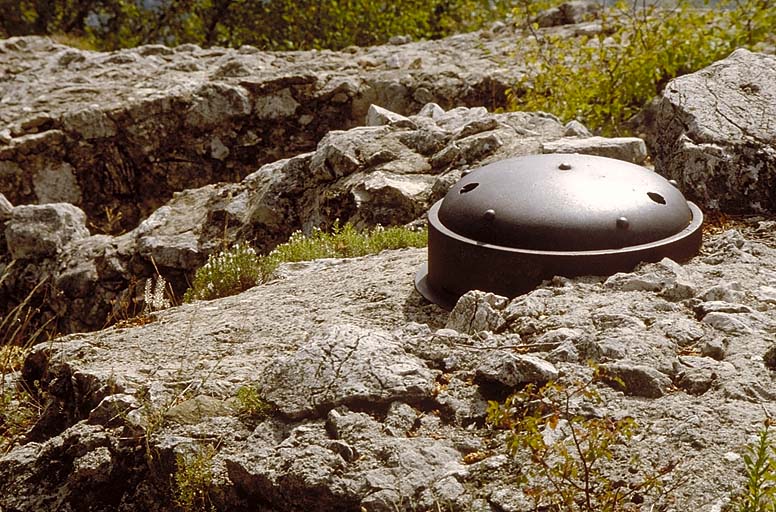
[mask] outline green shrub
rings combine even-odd
[[[522,80],[507,94],[509,109],[548,111],[567,121],[575,119],[608,136],[624,131],[625,122],[642,109],[647,102],[659,93],[668,81],[680,75],[695,71],[725,57],[736,48],[742,46],[752,47],[770,38],[776,29],[776,10],[769,8],[769,0],[722,0],[712,9],[697,8],[691,0],[671,0],[670,7],[662,7],[659,2],[646,6],[640,1],[633,0],[633,4],[620,0],[612,8],[601,11],[601,32],[592,36],[573,37],[554,35],[530,23],[536,8],[524,2],[515,11],[515,17],[525,22],[526,31],[532,36],[517,57],[527,63],[529,70]]]
[[[236,408],[239,415],[243,418],[252,421],[260,421],[268,417],[273,412],[274,407],[261,397],[258,389],[254,386],[242,386],[237,390],[235,398],[236,400]]]
[[[80,46],[108,50],[151,43],[178,44],[193,43],[205,46],[218,45],[236,47],[247,44],[270,50],[325,48],[338,49],[354,44],[363,46],[387,42],[393,35],[408,35],[416,39],[443,37],[450,34],[478,29],[488,22],[503,18],[512,7],[512,0],[206,0],[164,0],[150,5],[142,0],[0,0],[0,37],[33,34],[66,34]]]
[[[210,498],[209,491],[213,483],[212,461],[216,451],[208,445],[189,456],[178,455],[176,461],[176,471],[174,475],[176,505],[185,512],[206,512],[215,510]]]
[[[769,429],[771,421],[767,421],[758,434],[756,441],[747,447],[744,456],[745,470],[747,478],[745,491],[734,499],[734,503],[738,512],[771,512],[776,511],[776,450],[771,442]]]
[[[508,429],[507,451],[523,463],[518,479],[525,495],[532,500],[535,510],[602,512],[625,510],[626,503],[651,497],[658,501],[661,493],[661,478],[675,468],[673,464],[660,468],[644,467],[637,457],[626,449],[638,426],[632,418],[593,417],[582,414],[582,404],[595,404],[601,401],[590,380],[565,385],[555,381],[538,388],[532,384],[508,397],[503,404],[489,402],[488,422],[492,427]],[[630,469],[628,474],[618,470],[615,461],[624,462]]]
[[[226,250],[210,255],[205,265],[197,270],[191,287],[184,295],[183,302],[189,302],[196,299],[209,300],[239,293],[259,283],[263,276],[261,262],[254,249],[247,245],[238,243]]]
[[[336,221],[332,233],[327,233],[315,228],[310,235],[305,235],[300,231],[294,232],[287,242],[279,245],[267,255],[257,256],[253,249],[243,244],[238,244],[227,250],[210,256],[207,263],[196,272],[192,286],[184,296],[184,301],[189,302],[196,299],[208,300],[239,293],[272,277],[279,264],[286,262],[296,262],[335,257],[355,257],[378,252],[387,249],[396,249],[410,247],[424,247],[427,243],[427,234],[426,230],[416,231],[403,227],[375,228],[366,232],[360,232],[348,223],[343,228]]]

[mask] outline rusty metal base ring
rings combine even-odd
[[[462,236],[446,228],[440,221],[438,215],[442,199],[429,210],[428,263],[423,265],[415,275],[415,288],[427,299],[447,309],[452,309],[460,296],[470,290],[477,289],[512,298],[532,290],[544,280],[556,275],[568,277],[587,275],[611,275],[617,272],[631,271],[639,262],[654,262],[666,257],[679,261],[687,260],[696,255],[701,245],[703,214],[695,204],[687,202],[692,214],[692,220],[686,228],[676,234],[654,242],[617,249],[582,251],[553,251],[518,249],[485,243]]]

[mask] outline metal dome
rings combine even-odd
[[[604,275],[630,270],[641,261],[655,261],[667,257],[682,261],[696,255],[701,243],[702,212],[693,204],[687,201],[675,185],[649,169],[615,159],[579,154],[548,154],[522,157],[500,161],[470,172],[449,190],[446,196],[432,207],[428,214],[429,226],[428,262],[418,272],[415,280],[418,291],[431,301],[450,308],[465,291],[478,289],[512,297],[530,291],[543,280],[553,276]]]

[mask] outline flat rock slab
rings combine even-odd
[[[368,511],[410,510],[407,495],[416,507],[432,510],[436,503],[450,503],[454,511],[486,508],[497,502],[521,511],[516,475],[527,461],[506,457],[505,432],[482,426],[487,402],[528,381],[590,379],[593,373],[587,361],[594,361],[618,379],[593,384],[604,400],[585,414],[632,417],[640,427],[629,452],[657,465],[680,460],[676,475],[683,483],[672,495],[677,510],[701,510],[725,501],[744,484],[740,454],[767,414],[776,414],[771,372],[762,358],[771,360],[776,314],[766,296],[753,293],[764,286],[776,286],[776,249],[753,240],[758,231],[754,222],[734,231],[707,235],[702,253],[684,266],[665,260],[613,277],[556,278],[511,301],[474,292],[467,300],[491,306],[490,315],[498,316],[499,333],[473,328],[471,320],[446,324],[450,314],[422,300],[413,288],[413,275],[426,257],[423,249],[407,249],[347,260],[325,260],[285,266],[280,279],[232,297],[159,311],[144,324],[70,336],[36,347],[26,361],[22,378],[36,382],[53,397],[28,441],[0,458],[0,506],[14,510],[61,510],[86,500],[100,510],[163,510],[170,497],[161,492],[183,462],[201,453],[211,453],[212,485],[208,494],[217,510],[252,510],[259,501],[269,510]],[[241,411],[239,390],[248,387],[277,410],[266,416],[248,418]],[[726,323],[707,321],[708,315],[730,315],[746,323],[747,329],[728,329]],[[527,380],[517,374],[533,368]]]
[[[339,405],[379,407],[386,406],[394,401],[417,403],[431,399],[435,378],[438,372],[431,371],[422,360],[404,351],[398,339],[387,332],[364,329],[353,325],[338,325],[334,324],[311,336],[295,354],[273,361],[261,380],[262,396],[276,407],[285,416],[294,420],[308,417],[320,411],[326,412]]]
[[[776,125],[773,121],[776,117],[776,56],[751,52],[740,48],[725,59],[697,72],[677,78],[666,86],[662,97],[651,109],[648,116],[654,120],[648,138],[651,143],[656,171],[676,181],[687,196],[703,207],[731,212],[749,212],[776,211]]]

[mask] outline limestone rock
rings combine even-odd
[[[12,214],[13,206],[4,195],[0,193],[0,223],[4,223],[11,218]]]
[[[6,222],[5,231],[5,236],[9,251],[13,259],[37,259],[56,256],[67,243],[89,237],[89,232],[85,226],[86,217],[83,211],[72,205],[64,203],[55,203],[43,205],[22,205],[14,208],[10,219]]]
[[[535,21],[541,27],[549,27],[561,25],[566,25],[579,23],[595,16],[601,8],[601,4],[593,1],[585,0],[572,0],[561,4],[543,11],[536,16]]]
[[[506,324],[502,312],[507,303],[507,298],[473,289],[459,298],[447,322],[446,327],[462,333],[473,334],[483,331],[498,331]]]
[[[267,163],[312,150],[328,131],[363,125],[371,105],[400,118],[413,114],[432,101],[445,108],[485,106],[492,110],[505,105],[504,91],[520,77],[519,67],[501,65],[511,50],[515,33],[504,29],[495,38],[484,39],[478,34],[462,35],[444,42],[430,41],[356,49],[340,52],[266,52],[235,49],[205,49],[186,44],[174,49],[153,45],[107,53],[77,50],[41,37],[18,38],[1,46],[0,67],[9,71],[0,86],[3,108],[0,119],[0,189],[14,205],[41,202],[71,202],[84,209],[92,222],[111,225],[111,232],[130,230],[177,192],[217,182],[239,180]],[[413,126],[406,118],[399,125]],[[130,203],[123,199],[130,195],[136,199]]]
[[[261,381],[264,397],[278,408],[287,417],[296,419],[320,414],[340,405],[354,405],[367,402],[376,407],[398,400],[417,402],[429,398],[436,374],[420,360],[403,351],[397,341],[387,333],[368,330],[349,325],[335,325],[311,337],[304,347],[291,356],[281,357],[273,363]]]
[[[531,355],[514,354],[503,351],[495,350],[485,356],[477,368],[476,375],[480,381],[488,383],[495,383],[508,388],[516,388],[522,385],[530,383],[542,384],[557,379],[559,374],[557,369],[550,363],[538,357]]]
[[[672,383],[669,377],[655,369],[651,367],[622,361],[622,362],[604,364],[599,367],[603,370],[605,379],[609,376],[614,378],[609,380],[612,386],[621,390],[630,395],[653,398],[657,398],[663,396],[670,388]]]
[[[568,137],[544,143],[542,147],[542,153],[576,153],[593,155],[617,159],[640,165],[644,163],[647,157],[647,149],[643,140],[635,137],[603,138],[605,137],[590,137],[584,138],[572,138]]]
[[[649,116],[653,121],[648,136],[653,152],[656,171],[678,182],[687,197],[705,208],[734,212],[776,211],[776,126],[762,120],[776,118],[776,57],[738,49],[727,58],[695,73],[676,78],[667,85],[660,100],[653,106]]]

